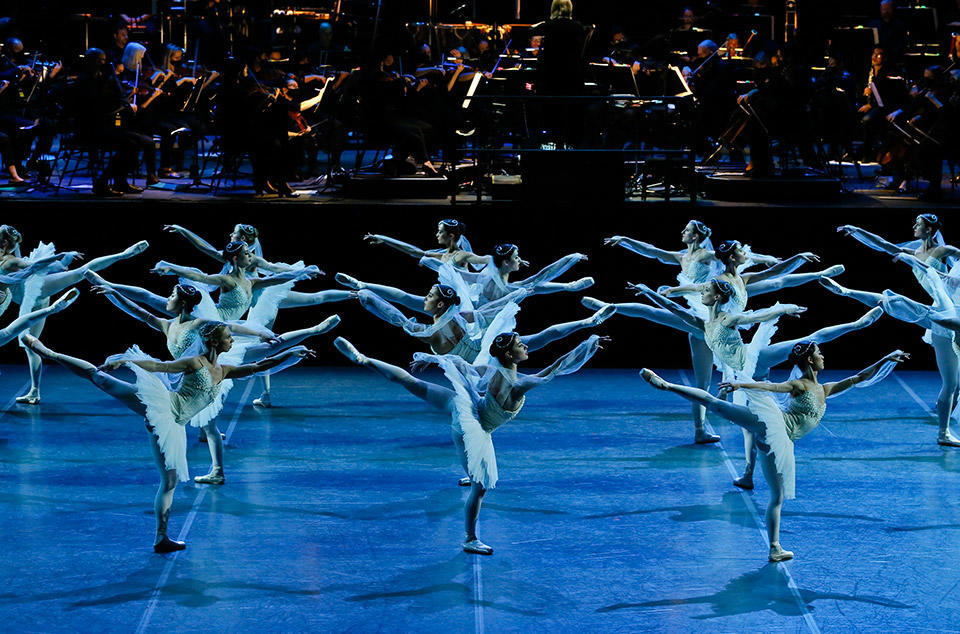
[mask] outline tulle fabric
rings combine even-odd
[[[773,457],[777,474],[781,479],[786,499],[796,498],[795,479],[795,466],[794,443],[789,437],[783,411],[777,401],[769,391],[745,389],[738,391],[742,392],[746,400],[746,405],[757,417],[765,427],[763,437],[759,439],[761,448],[769,455]]]

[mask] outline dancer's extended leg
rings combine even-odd
[[[341,321],[339,315],[333,315],[320,323],[309,328],[292,331],[279,335],[281,341],[273,343],[269,342],[260,342],[249,347],[244,351],[243,364],[255,363],[281,351],[301,343],[311,337],[328,332],[338,325]]]
[[[599,309],[591,317],[581,320],[553,325],[536,334],[520,336],[522,341],[527,346],[529,351],[534,351],[544,347],[548,344],[561,339],[580,330],[597,326],[615,313],[617,309],[612,305],[608,305]]]
[[[592,286],[595,282],[592,277],[585,277],[578,280],[564,283],[552,282],[546,282],[533,286],[534,294],[551,294],[561,292],[578,292]]]
[[[98,271],[108,267],[117,262],[134,256],[142,252],[149,246],[147,241],[141,241],[120,253],[96,258],[78,268],[45,276],[41,297],[50,296],[78,283],[84,278],[84,274],[88,271]]]
[[[581,301],[583,306],[596,310],[608,305],[616,306],[616,313],[628,317],[641,318],[691,334],[702,339],[703,331],[690,324],[668,310],[638,303],[620,303],[610,304],[585,296]]]
[[[169,516],[178,479],[176,469],[167,469],[165,458],[154,434],[150,432],[152,451],[161,477],[161,481],[156,494],[154,507],[155,511],[156,527],[154,550],[159,553],[171,552],[184,549],[186,545],[182,542],[171,540],[167,535]]]
[[[417,296],[394,287],[384,285],[362,282],[342,273],[337,273],[335,277],[336,281],[355,290],[367,289],[375,293],[387,301],[404,306],[411,309],[425,314],[429,314],[424,309],[424,296]]]
[[[707,390],[711,384],[713,367],[713,354],[703,339],[692,334],[688,334],[689,343],[696,387],[702,390]],[[707,431],[705,427],[706,409],[702,404],[692,403],[692,412],[695,424],[695,444],[706,444],[718,442],[720,437]]]
[[[690,401],[704,405],[708,411],[715,412],[732,422],[754,433],[762,433],[765,429],[764,425],[754,413],[746,407],[720,399],[701,389],[667,382],[648,369],[642,369],[641,376],[655,387],[667,391],[673,392]]]
[[[145,416],[146,408],[137,396],[135,385],[117,379],[106,373],[99,370],[93,364],[78,358],[56,352],[48,348],[32,335],[24,335],[23,340],[28,349],[39,355],[59,363],[72,372],[90,381],[101,390],[118,400],[140,416]]]
[[[52,304],[47,307],[27,313],[17,318],[0,331],[0,346],[7,344],[33,325],[51,315],[64,309],[75,301],[80,292],[75,289],[71,289]]]
[[[412,394],[438,409],[448,411],[451,405],[454,394],[453,390],[417,378],[402,368],[363,355],[348,341],[339,336],[334,343],[335,347],[350,360],[357,364],[369,367],[389,380],[400,385]]]
[[[352,299],[351,291],[345,290],[326,290],[312,293],[290,291],[279,304],[279,308],[291,308],[313,306],[327,303],[343,301]]]
[[[960,440],[953,436],[950,430],[950,420],[952,412],[957,403],[958,382],[960,382],[960,365],[951,339],[937,334],[932,334],[932,343],[938,368],[941,378],[941,387],[936,406],[939,427],[938,444],[945,446],[960,447]]]
[[[824,279],[828,279],[834,276],[842,274],[845,270],[843,265],[834,265],[822,271],[809,273],[802,273],[790,274],[770,279],[748,284],[747,289],[749,295],[754,296],[802,285],[807,283]]]

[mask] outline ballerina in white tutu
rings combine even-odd
[[[297,347],[253,364],[237,366],[221,365],[217,357],[231,349],[233,340],[229,329],[224,323],[209,322],[198,330],[205,349],[202,354],[166,363],[150,358],[135,347],[125,354],[112,357],[100,369],[84,360],[55,352],[30,335],[23,335],[24,345],[37,354],[59,363],[74,373],[90,381],[99,389],[118,400],[138,415],[145,417],[156,463],[161,475],[161,482],[155,498],[156,530],[153,551],[161,553],[183,550],[185,543],[169,539],[167,533],[169,514],[177,481],[189,479],[186,455],[186,437],[184,426],[190,419],[216,399],[221,381],[244,377],[286,364],[291,364],[314,353],[306,348]],[[106,373],[125,364],[136,373],[136,383],[131,383],[120,380]],[[183,373],[176,383],[169,380],[165,373]]]
[[[502,333],[494,339],[488,352],[488,363],[473,365],[456,356],[415,354],[413,368],[423,367],[431,363],[439,364],[453,389],[416,378],[404,369],[362,355],[347,339],[337,338],[334,343],[338,350],[354,363],[369,367],[391,381],[399,384],[411,393],[434,407],[451,415],[453,437],[461,462],[471,481],[471,490],[465,506],[465,539],[462,546],[465,552],[490,555],[494,549],[480,541],[476,533],[476,524],[482,500],[487,490],[495,486],[498,478],[497,466],[491,435],[494,430],[516,417],[524,405],[526,393],[558,376],[578,371],[600,347],[601,337],[593,336],[537,374],[529,375],[517,373],[517,364],[527,359],[527,348],[516,333]]]
[[[12,300],[20,303],[20,317],[49,305],[51,297],[79,283],[87,271],[98,271],[143,252],[149,246],[145,240],[139,242],[120,253],[96,258],[75,269],[66,269],[70,262],[81,254],[74,252],[57,256],[53,245],[40,243],[25,260],[19,257],[19,250],[22,238],[18,231],[7,224],[0,228],[0,268],[5,272],[27,268],[30,262],[42,261],[66,255],[60,265],[38,268],[13,289]],[[34,406],[40,402],[40,386],[42,375],[42,360],[30,350],[26,349],[31,381],[31,387],[27,393],[16,398],[16,402]],[[35,336],[39,336],[44,326],[44,320],[40,319],[32,324],[29,330]]]
[[[217,322],[216,313],[203,317],[198,313],[202,294],[194,287],[179,283],[167,300],[165,312],[177,314],[172,318],[159,317],[142,308],[113,289],[105,286],[94,286],[95,290],[104,295],[123,312],[165,334],[167,348],[173,359],[194,355],[197,350],[199,331],[206,323]],[[230,352],[222,357],[220,361],[241,365],[252,364],[301,343],[309,338],[329,331],[339,324],[340,316],[334,315],[315,326],[278,335],[249,328],[242,324],[227,324],[233,334],[239,335]],[[225,481],[223,466],[223,437],[215,423],[233,383],[230,378],[220,382],[220,390],[213,402],[190,419],[190,424],[201,429],[208,444],[211,457],[211,467],[208,474],[194,477],[194,481],[200,484],[223,485]],[[89,279],[96,274],[88,274]]]
[[[794,443],[818,425],[826,410],[826,398],[837,395],[854,386],[866,387],[883,379],[895,365],[908,359],[910,355],[897,350],[855,375],[841,381],[822,384],[818,383],[818,373],[824,369],[824,358],[815,342],[805,342],[795,345],[790,358],[799,370],[799,378],[780,383],[733,381],[721,384],[721,390],[743,390],[747,400],[746,406],[726,401],[700,389],[667,382],[648,369],[641,370],[641,376],[655,388],[673,392],[692,402],[696,402],[752,433],[762,451],[760,462],[766,480],[770,488],[770,499],[765,515],[769,545],[769,561],[776,562],[793,558],[793,553],[782,549],[779,538],[781,510],[784,500],[795,498],[795,468]],[[770,394],[779,393],[789,395],[786,404],[782,406]]]
[[[944,244],[940,220],[934,214],[922,214],[917,217],[913,226],[915,241],[899,245],[852,225],[840,226],[838,231],[874,249],[891,255],[911,265],[919,283],[934,301],[934,306],[925,305],[889,290],[878,293],[850,289],[831,280],[822,280],[822,284],[833,293],[859,301],[869,306],[883,306],[892,317],[911,323],[916,323],[926,329],[923,340],[934,349],[936,362],[941,379],[941,386],[936,403],[936,410],[939,429],[937,441],[940,446],[960,447],[960,440],[950,432],[951,415],[957,407],[960,388],[960,354],[956,348],[957,332],[949,328],[949,323],[939,323],[930,318],[939,314],[942,322],[950,317],[943,312],[951,303],[940,298],[941,289],[937,287],[937,275],[928,275],[926,267],[945,274],[951,270],[952,261],[960,256],[960,249]]]

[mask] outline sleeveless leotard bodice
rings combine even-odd
[[[745,367],[746,358],[744,343],[737,329],[727,327],[722,324],[719,319],[713,319],[704,323],[704,339],[708,347],[721,362],[734,370],[742,371]]]
[[[496,400],[492,393],[488,391],[484,396],[478,407],[479,421],[481,426],[486,432],[490,433],[499,427],[512,420],[520,413],[525,401],[525,396],[522,397],[514,410],[506,410]]]
[[[198,371],[184,375],[179,391],[170,393],[171,405],[171,412],[178,423],[184,424],[206,407],[215,399],[219,390],[219,385],[214,383],[207,367],[201,367]]]
[[[179,359],[194,342],[198,334],[196,326],[198,320],[181,321],[178,316],[169,326],[166,335],[166,341],[168,350],[174,359]]]
[[[216,307],[221,319],[225,321],[233,321],[242,318],[251,304],[251,297],[242,286],[238,282],[234,288],[228,291],[221,291]]]
[[[727,303],[726,312],[742,312],[746,310],[747,303],[748,299],[745,287],[741,288],[740,284],[731,282],[734,292],[730,299]]]
[[[806,390],[795,397],[791,396],[787,408],[783,413],[784,420],[788,435],[792,441],[796,441],[814,429],[820,422],[826,410],[826,403],[820,401],[817,393],[813,390]]]
[[[682,275],[692,283],[700,284],[709,281],[711,272],[711,267],[707,259],[695,259],[682,257],[680,263]]]

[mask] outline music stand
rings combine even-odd
[[[595,83],[606,87],[609,93],[615,95],[627,95],[640,96],[635,76],[630,65],[614,65],[598,63],[591,63],[590,67]]]

